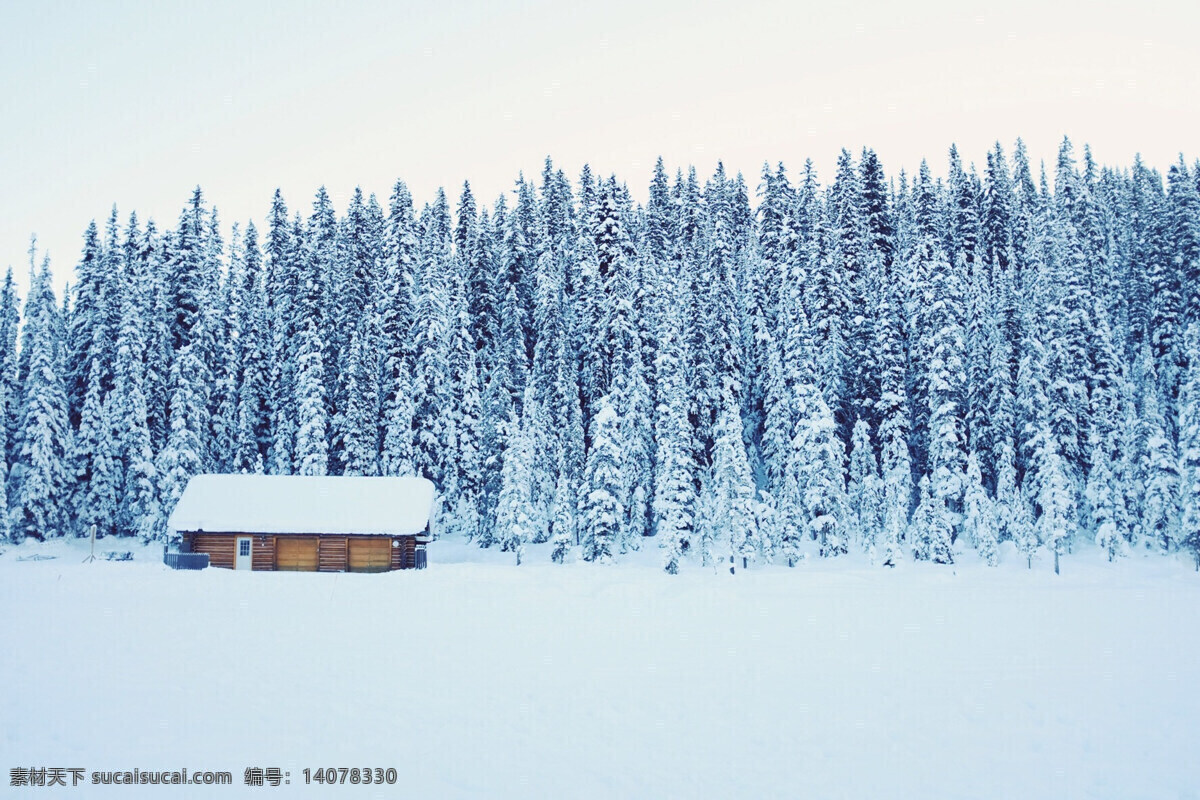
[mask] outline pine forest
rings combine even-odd
[[[947,564],[969,549],[991,564],[1014,553],[1023,565],[1057,563],[1085,542],[1115,559],[1141,553],[1182,554],[1200,564],[1200,164],[1181,157],[1164,175],[1142,163],[1104,167],[1064,139],[1054,165],[1030,165],[1023,143],[991,150],[982,169],[965,165],[952,147],[943,171],[888,175],[873,151],[842,152],[830,180],[775,164],[753,177],[655,166],[644,205],[619,178],[546,168],[488,205],[464,183],[455,200],[440,191],[419,209],[402,180],[384,200],[357,190],[340,216],[325,188],[293,207],[276,191],[265,219],[226,226],[197,187],[172,228],[117,211],[88,227],[69,288],[58,298],[49,262],[31,244],[29,296],[21,299],[10,268],[0,298],[0,537],[13,542],[97,534],[167,541],[166,518],[191,475],[209,472],[326,475],[425,475],[439,488],[436,531],[510,553],[518,565],[535,542],[556,561],[615,561],[633,549],[657,548],[664,571],[730,564],[738,570],[856,552],[885,567],[909,558]]]

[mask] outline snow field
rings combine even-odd
[[[1184,559],[1131,558],[1110,566],[1094,547],[1074,554],[1057,580],[1044,560],[1028,572],[1007,543],[998,569],[972,561],[951,567],[905,562],[895,570],[876,569],[853,557],[741,571],[736,576],[687,564],[679,576],[663,576],[653,546],[616,566],[552,565],[541,545],[529,547],[526,565],[513,569],[506,555],[446,541],[431,544],[429,570],[376,575],[203,572],[173,572],[157,563],[157,548],[138,549],[133,563],[80,564],[87,542],[28,543],[0,554],[3,592],[0,711],[5,766],[81,766],[90,770],[152,769],[229,770],[235,787],[86,787],[78,796],[212,797],[259,793],[319,797],[1196,797],[1200,781],[1200,580]],[[303,768],[396,766],[403,787],[303,787]],[[278,766],[292,773],[287,789],[249,789],[241,784],[247,766]],[[47,561],[16,561],[37,551],[59,556]]]

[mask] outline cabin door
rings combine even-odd
[[[252,570],[251,551],[251,537],[246,536],[244,537],[237,537],[236,541],[235,560],[235,570]]]

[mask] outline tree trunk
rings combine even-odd
[[[1055,548],[1054,559],[1054,570],[1056,575],[1060,575],[1059,562],[1059,551]]]

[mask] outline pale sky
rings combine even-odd
[[[841,2],[618,0],[577,4],[562,2],[211,2],[71,3],[0,1],[0,264],[25,277],[30,233],[51,253],[59,286],[73,273],[88,220],[104,221],[115,202],[124,221],[132,210],[172,228],[194,185],[200,184],[225,221],[264,220],[275,188],[307,216],[317,187],[325,184],[341,210],[356,185],[385,199],[396,177],[405,178],[420,205],[442,184],[454,201],[465,177],[488,205],[524,171],[536,175],[548,154],[574,178],[585,161],[601,174],[617,173],[642,198],[658,154],[674,169],[692,163],[706,176],[719,158],[756,187],[763,160],[785,162],[794,175],[811,156],[827,181],[840,148],[874,147],[889,175],[916,168],[923,156],[942,173],[951,142],[980,167],[991,144],[1024,138],[1034,159],[1052,159],[1064,133],[1105,163],[1127,165],[1139,151],[1149,164],[1165,169],[1183,151],[1190,162],[1200,154],[1200,3],[1018,0],[1003,2],[845,0]]]

